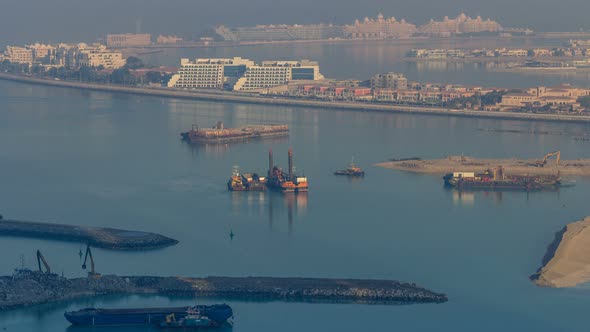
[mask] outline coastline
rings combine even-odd
[[[485,111],[450,109],[438,107],[397,105],[368,103],[364,102],[326,101],[290,98],[269,96],[269,97],[246,95],[237,93],[218,91],[191,91],[165,88],[128,87],[124,86],[67,81],[39,78],[28,76],[0,73],[0,80],[5,80],[24,83],[107,92],[141,95],[160,97],[240,103],[319,108],[390,113],[420,114],[444,116],[484,118],[521,120],[533,120],[559,122],[590,123],[590,116],[521,113],[511,112]]]

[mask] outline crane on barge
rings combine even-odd
[[[49,265],[44,257],[40,251],[41,250],[37,250],[36,254],[39,272],[43,272],[43,270],[41,265],[42,263],[45,268],[45,273],[50,274],[51,274],[51,269]]]

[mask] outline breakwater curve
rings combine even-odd
[[[83,243],[95,247],[107,249],[124,250],[138,250],[155,249],[175,245],[178,241],[159,234],[147,232],[108,228],[70,225],[51,223],[11,220],[3,219],[0,222],[0,236],[9,236],[24,237]]]
[[[442,303],[448,300],[447,296],[412,284],[389,280],[336,279],[320,278],[235,277],[206,277],[202,278],[180,277],[127,276],[106,275],[95,277],[67,279],[56,274],[27,270],[17,270],[13,276],[0,277],[0,310],[104,294],[150,294],[199,296],[241,300],[286,301],[340,303],[385,304]]]

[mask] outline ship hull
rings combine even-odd
[[[174,314],[177,319],[181,319],[185,317],[190,307],[177,307],[173,308],[148,308],[126,309],[99,309],[89,308],[71,312],[64,313],[65,318],[73,325],[86,326],[101,326],[124,325],[158,325],[165,321],[167,315]],[[197,306],[196,308],[210,319],[214,325],[218,326],[224,324],[233,314],[231,307],[224,304],[219,305],[203,306]]]
[[[450,177],[448,174],[444,179],[445,186],[460,189],[483,190],[512,190],[531,191],[554,190],[559,188],[561,182],[557,181],[542,183],[522,180],[506,181],[476,181],[457,179]]]
[[[220,129],[203,129],[181,133],[182,139],[190,143],[226,143],[268,138],[284,137],[289,135],[289,130],[287,125],[260,125],[258,126],[251,126],[238,128]]]

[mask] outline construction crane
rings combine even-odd
[[[555,157],[556,159],[556,165],[558,166],[560,162],[561,157],[560,155],[560,151],[555,151],[553,152],[547,153],[543,158],[542,160],[538,160],[531,164],[529,164],[530,166],[539,167],[543,167],[547,164],[547,160],[551,157]]]
[[[101,275],[95,271],[95,264],[90,247],[88,244],[86,251],[85,258],[82,267],[82,269],[86,269],[86,263],[89,257],[90,259],[91,271],[88,272],[88,277],[91,278],[99,278]]]
[[[39,271],[39,272],[43,272],[41,265],[42,262],[45,268],[45,273],[50,274],[51,272],[50,266],[49,265],[40,251],[41,250],[37,250],[37,253],[36,253]]]

